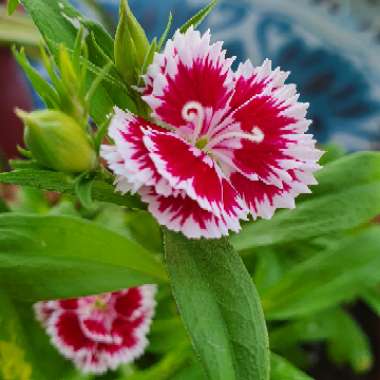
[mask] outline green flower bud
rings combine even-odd
[[[26,145],[38,163],[46,167],[60,171],[73,173],[94,169],[97,160],[96,154],[86,133],[75,120],[58,110],[45,110],[28,113],[21,110],[16,110],[17,115],[23,120],[25,126],[24,139]]]
[[[115,63],[117,68],[125,80],[130,84],[136,83],[138,70],[143,64],[146,56],[150,48],[149,42],[143,29],[133,14],[128,4],[127,0],[120,0],[119,18],[120,17],[115,37],[114,50]]]

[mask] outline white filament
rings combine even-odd
[[[182,116],[185,121],[192,122],[195,126],[191,140],[192,144],[195,144],[198,138],[202,128],[205,115],[204,108],[199,102],[195,101],[190,101],[186,103],[182,109]]]
[[[214,147],[223,141],[226,140],[234,138],[243,139],[256,143],[261,143],[264,139],[264,135],[263,131],[259,128],[255,126],[252,130],[251,133],[242,132],[238,131],[232,132],[227,132],[219,135],[212,139],[209,143],[206,148],[209,149]]]

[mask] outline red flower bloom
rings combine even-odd
[[[278,69],[272,70],[270,61],[266,60],[262,66],[254,68],[249,61],[239,66],[235,73],[231,68],[232,58],[226,58],[221,41],[210,45],[210,33],[201,34],[191,28],[183,35],[178,30],[173,39],[168,41],[162,54],[157,54],[145,77],[146,86],[143,90],[143,98],[153,111],[154,123],[117,109],[110,125],[109,134],[116,145],[102,147],[102,155],[116,175],[117,189],[122,192],[138,192],[160,224],[164,225],[173,230],[182,232],[189,238],[217,238],[240,229],[240,219],[246,219],[249,213],[254,217],[271,218],[276,208],[294,208],[294,198],[300,194],[310,192],[307,186],[316,183],[313,174],[319,167],[317,162],[321,155],[311,135],[305,133],[310,123],[305,117],[308,104],[299,103],[295,86],[283,84],[288,74]]]
[[[93,373],[100,374],[105,372],[109,369],[116,369],[120,364],[131,362],[143,353],[148,343],[146,336],[154,313],[155,303],[154,296],[156,287],[152,285],[145,285],[140,287],[132,288],[116,292],[67,300],[43,301],[35,304],[36,316],[45,328],[51,339],[53,345],[67,358],[72,360],[78,369],[86,373]]]

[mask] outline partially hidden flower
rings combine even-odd
[[[249,60],[239,65],[235,72],[230,68],[234,58],[226,58],[221,41],[210,45],[210,33],[201,34],[191,28],[185,33],[176,32],[172,40],[168,40],[163,53],[157,53],[145,76],[145,87],[142,91],[142,98],[151,107],[154,123],[117,108],[109,128],[109,135],[115,144],[103,146],[101,154],[116,177],[117,190],[121,192],[137,192],[161,225],[175,231],[180,231],[189,238],[217,238],[240,229],[240,220],[246,220],[249,215],[270,219],[277,208],[295,208],[294,200],[299,194],[311,192],[307,186],[317,184],[313,174],[319,168],[318,161],[323,152],[316,149],[313,136],[305,133],[311,122],[306,119],[307,103],[299,103],[295,85],[284,83],[289,74],[277,68],[272,70],[270,61],[266,59],[260,67],[254,67]]]
[[[139,287],[126,289],[121,291],[72,299],[51,301],[41,301],[34,305],[36,316],[46,330],[53,344],[63,356],[73,361],[76,367],[84,373],[103,374],[109,369],[115,370],[120,364],[129,363],[142,355],[148,343],[146,336],[149,330],[155,307],[155,295],[156,287],[152,285],[145,285]]]

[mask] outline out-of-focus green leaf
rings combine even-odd
[[[285,359],[277,355],[272,353],[271,356],[271,380],[314,380],[309,376],[301,371]]]
[[[149,339],[150,343],[148,350],[151,352],[163,354],[167,352],[175,349],[179,344],[189,342],[187,334],[182,322],[179,318],[171,318],[173,319],[160,320],[156,320],[153,324],[151,330]]]
[[[168,353],[157,363],[153,365],[149,368],[145,370],[137,372],[131,375],[126,377],[125,380],[172,380],[174,375],[178,370],[182,368],[191,355],[192,354],[191,349],[187,344],[179,345],[176,350],[172,351]]]
[[[6,380],[49,380],[40,371],[32,351],[26,338],[17,311],[12,302],[2,288],[0,292],[0,378]]]
[[[28,349],[33,356],[34,362],[37,364],[39,372],[43,373],[45,380],[57,379],[57,375],[59,374],[59,380],[67,379],[65,375],[75,371],[74,370],[72,363],[63,357],[51,343],[48,335],[45,330],[37,320],[34,311],[33,305],[29,303],[18,303],[11,300],[20,322],[23,329],[23,332],[28,344]],[[38,377],[37,380],[41,380]],[[20,380],[24,379],[16,379]]]
[[[380,316],[380,290],[378,284],[376,287],[364,290],[361,295],[361,298],[366,302],[368,306],[370,306],[373,311],[379,316]]]
[[[41,42],[41,37],[37,29],[29,18],[22,14],[17,13],[12,16],[9,15],[9,11],[13,11],[8,7],[8,13],[4,6],[0,5],[0,43],[5,44],[18,44],[32,46],[36,46]]]
[[[324,166],[338,159],[344,157],[345,153],[344,149],[340,146],[335,144],[327,144],[329,145],[322,146],[322,150],[324,150],[325,151],[323,155],[319,161],[320,165]]]
[[[349,364],[356,372],[361,373],[368,371],[371,367],[374,359],[371,351],[369,339],[354,319],[347,313],[338,309],[329,315],[331,319],[331,325],[330,334],[328,342],[328,354],[334,362],[341,365],[345,364]]]
[[[9,209],[7,205],[3,199],[1,197],[0,199],[0,213],[1,213],[9,211]]]
[[[212,0],[210,3],[203,8],[186,22],[186,23],[179,28],[180,32],[184,33],[192,26],[195,28],[205,19],[215,6],[217,4],[217,0]]]
[[[0,183],[12,184],[17,185],[34,187],[40,189],[50,191],[54,191],[62,193],[73,194],[75,193],[74,187],[75,181],[73,177],[64,173],[40,169],[31,169],[20,169],[12,171],[12,172],[0,173]],[[113,203],[132,208],[142,208],[144,207],[140,200],[134,196],[130,195],[122,195],[115,192],[114,186],[99,179],[95,179],[92,186],[92,195],[94,200]]]
[[[98,224],[78,218],[65,216],[36,216],[5,213],[0,215],[0,287],[7,289],[10,296],[24,300],[31,300],[63,298],[94,294],[150,283],[160,283],[166,281],[166,274],[161,264],[146,250],[129,239],[124,235],[108,229]]]
[[[159,253],[163,251],[162,242],[162,234],[161,229],[157,222],[150,213],[140,210],[131,210],[125,215],[126,228],[128,232],[130,237],[148,250],[154,252],[159,252]]]
[[[254,277],[254,281],[258,290],[260,294],[278,282],[283,273],[283,271],[280,260],[278,259],[277,255],[273,250],[269,249],[262,249],[257,257],[257,261],[255,269]]]
[[[380,280],[380,227],[375,226],[341,241],[335,246],[322,252],[295,266],[281,278],[279,282],[262,294],[262,300],[267,319],[284,319],[297,317],[313,313],[323,309],[350,299],[368,287],[377,284]]]
[[[46,105],[50,108],[54,108],[58,107],[59,102],[58,95],[48,82],[32,67],[27,58],[24,51],[22,49],[19,53],[16,49],[13,49],[13,53],[17,61],[24,71],[28,78],[32,84],[34,89],[39,95]]]
[[[171,380],[206,380],[206,377],[204,372],[201,366],[197,363],[194,363],[184,368],[176,374],[174,376]]]
[[[320,185],[313,187],[313,196],[307,196],[304,201],[298,204],[295,210],[280,211],[270,220],[253,222],[245,226],[240,234],[234,236],[232,242],[236,249],[243,250],[259,246],[306,240],[326,234],[333,234],[342,231],[355,228],[368,222],[380,213],[380,152],[359,153],[336,160],[322,170],[317,177]]]
[[[213,380],[245,380],[249,379],[264,380],[269,380],[269,352],[267,334],[264,317],[259,298],[252,281],[241,259],[234,251],[226,239],[216,240],[188,240],[183,235],[165,230],[164,235],[164,242],[166,259],[174,295],[181,315],[191,337],[194,347],[209,378]]]
[[[8,0],[7,5],[8,15],[12,15],[15,11],[17,8],[19,4],[19,0]]]

